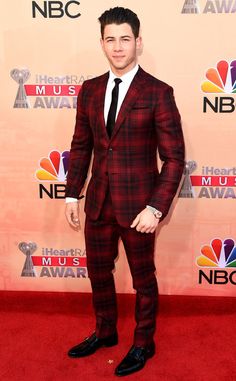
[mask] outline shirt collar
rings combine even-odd
[[[136,63],[135,67],[128,72],[123,75],[124,76],[119,77],[122,81],[123,82],[127,83],[131,83],[131,82],[136,74],[139,68],[139,65],[137,64]],[[113,73],[111,69],[110,68],[109,75],[109,82],[112,83],[117,76]]]

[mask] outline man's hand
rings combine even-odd
[[[143,233],[154,233],[158,225],[159,221],[154,215],[148,208],[146,208],[140,212],[133,221],[131,225],[131,228],[136,228],[137,231]]]
[[[80,228],[79,213],[79,203],[77,202],[68,202],[70,203],[66,203],[65,213],[67,220],[71,227],[72,227],[77,230],[80,230],[81,226]]]

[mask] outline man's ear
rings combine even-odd
[[[141,49],[142,47],[142,37],[140,36],[139,35],[136,39],[136,45],[137,49]]]
[[[104,41],[102,37],[100,38],[100,42],[102,49],[103,51],[104,49]]]
[[[136,44],[137,56],[141,56],[143,51],[143,41],[141,36],[139,36],[136,40]]]

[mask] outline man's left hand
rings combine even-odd
[[[139,213],[133,221],[131,225],[131,228],[136,228],[137,231],[143,233],[154,233],[158,225],[159,221],[159,219],[155,217],[153,213],[147,208],[145,208]]]

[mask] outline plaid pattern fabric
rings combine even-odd
[[[110,193],[108,192],[99,218],[95,221],[86,218],[85,231],[88,274],[90,278],[93,294],[93,301],[96,318],[96,335],[102,339],[114,333],[116,329],[117,315],[116,295],[113,275],[114,263],[118,253],[118,241],[121,236],[125,249],[133,281],[133,286],[136,291],[136,303],[135,312],[136,326],[134,334],[134,345],[139,346],[145,346],[152,342],[155,329],[157,302],[158,295],[154,261],[154,246],[155,234],[143,234],[138,232],[134,229],[121,227],[117,222],[111,200]]]
[[[109,183],[116,218],[121,226],[128,227],[139,212],[148,204],[162,211],[164,218],[167,214],[181,178],[184,166],[184,145],[179,112],[176,106],[172,88],[139,68],[137,73],[133,80],[121,107],[115,124],[111,138],[108,137],[104,120],[104,102],[108,73],[93,79],[85,81],[79,94],[75,130],[71,147],[67,180],[66,197],[79,197],[85,182],[92,155],[94,153],[92,169],[92,176],[87,191],[85,207],[86,215],[93,220],[98,220]],[[157,169],[157,149],[163,164],[161,170]]]

